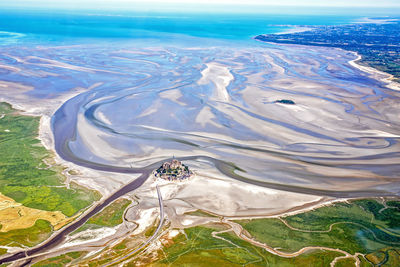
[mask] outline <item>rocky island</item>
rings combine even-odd
[[[170,162],[164,162],[162,166],[161,166],[156,170],[153,173],[155,177],[170,181],[182,181],[187,179],[193,176],[193,172],[189,170],[188,166],[187,166],[183,164],[179,161],[175,159],[174,159]]]

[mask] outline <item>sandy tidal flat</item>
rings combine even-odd
[[[172,157],[200,160],[205,158],[219,166],[223,164],[231,166],[224,174],[233,178],[281,190],[306,193],[349,197],[354,196],[396,194],[399,190],[397,181],[399,168],[399,92],[386,87],[384,82],[348,63],[356,58],[354,54],[335,49],[281,46],[273,47],[236,48],[218,47],[205,49],[104,47],[94,45],[90,47],[71,46],[60,49],[54,48],[26,49],[3,51],[0,58],[0,66],[5,87],[0,90],[12,90],[10,83],[18,84],[20,91],[15,87],[17,100],[29,98],[30,103],[43,103],[74,91],[74,95],[59,108],[52,117],[52,127],[57,153],[66,160],[89,167],[114,168],[141,168]],[[275,100],[288,99],[294,101],[295,105],[278,104]],[[106,181],[99,178],[97,189]],[[30,76],[35,71],[41,78]]]

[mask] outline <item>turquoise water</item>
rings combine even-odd
[[[138,40],[150,40],[155,43],[176,42],[191,42],[207,44],[212,44],[216,40],[233,40],[241,42],[251,41],[252,37],[259,34],[284,32],[295,25],[329,25],[350,23],[364,16],[360,14],[354,15],[343,14],[325,15],[263,14],[220,14],[214,13],[202,14],[198,13],[148,12],[131,12],[73,11],[42,11],[10,10],[2,9],[0,13],[0,38],[3,44],[13,44],[17,41],[38,42],[72,42],[95,39],[102,40],[127,41]]]

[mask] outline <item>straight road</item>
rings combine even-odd
[[[158,185],[156,187],[158,196],[160,211],[160,221],[158,226],[156,230],[150,238],[148,239],[140,246],[126,255],[113,261],[102,266],[103,267],[111,266],[117,263],[121,262],[130,257],[153,241],[156,236],[157,236],[163,225],[164,219],[164,209],[163,205],[162,196],[159,188]]]

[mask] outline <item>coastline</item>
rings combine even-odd
[[[34,46],[36,38],[26,38],[26,49],[17,43],[0,54],[0,100],[19,110],[14,113],[32,117],[36,124],[31,140],[48,151],[44,164],[31,166],[16,182],[33,180],[38,168],[51,166],[59,169],[60,188],[74,189],[75,184],[102,194],[89,201],[61,228],[52,230],[47,238],[33,246],[16,247],[12,242],[0,247],[0,266],[45,265],[157,265],[159,256],[168,265],[221,263],[243,265],[350,265],[350,259],[356,267],[364,264],[368,254],[361,249],[395,243],[400,256],[400,235],[392,227],[399,218],[396,209],[400,202],[400,187],[397,175],[400,158],[397,154],[400,129],[396,123],[400,109],[400,85],[397,73],[368,59],[371,53],[378,61],[398,59],[375,55],[372,50],[353,49],[282,43],[286,37],[309,35],[312,42],[319,26],[300,25],[308,19],[276,26],[275,43],[260,45],[246,35],[246,41],[205,37],[208,43],[180,35],[178,26],[174,34],[146,31],[153,41],[141,43],[133,31],[128,40],[104,37],[104,43],[88,34],[72,48],[43,40]],[[189,180],[169,182],[152,175],[154,169],[172,157],[183,161],[195,174]],[[400,257],[392,257],[392,250],[373,250],[392,262],[400,261]],[[103,31],[92,21],[93,35],[115,29],[112,25]],[[3,120],[4,132],[13,133],[12,120]],[[131,202],[126,206],[112,206],[124,197]],[[257,231],[247,228],[247,220],[253,222]],[[166,40],[173,35],[180,47]],[[68,200],[67,196],[59,206],[61,211]],[[6,148],[18,156],[18,149],[10,149],[7,143]],[[16,161],[15,170],[21,167],[21,161]],[[255,21],[261,28],[269,25]],[[390,71],[392,75],[369,66]],[[321,22],[313,18],[308,23]],[[25,154],[33,154],[33,148]],[[7,173],[4,178],[14,176]]]
[[[281,32],[275,33],[273,34],[277,35],[280,35],[289,34],[305,32],[313,30],[313,28],[311,27],[295,25],[291,25],[293,26],[287,27],[289,28]]]
[[[136,174],[110,173],[84,167],[65,160],[59,156],[54,147],[54,138],[51,126],[51,119],[54,113],[68,100],[82,93],[92,89],[100,84],[95,84],[87,88],[78,88],[69,92],[52,99],[47,99],[45,104],[38,107],[40,99],[36,101],[31,101],[25,96],[19,95],[18,99],[10,97],[4,97],[5,93],[0,98],[0,102],[7,102],[14,108],[20,111],[23,115],[40,117],[40,120],[37,139],[38,138],[42,144],[52,155],[53,164],[63,166],[63,170],[62,173],[66,179],[63,183],[69,188],[70,183],[73,182],[85,188],[98,191],[103,196],[99,201],[103,200],[106,196],[111,194],[123,186],[126,181],[140,176]],[[69,173],[74,173],[73,175]]]
[[[386,87],[393,90],[400,91],[400,83],[393,81],[397,78],[394,75],[384,72],[372,67],[361,65],[362,64],[358,63],[362,61],[362,54],[361,56],[358,52],[350,51],[339,48],[341,50],[353,53],[356,57],[355,59],[349,61],[349,64],[354,67],[360,70],[369,74],[375,79],[381,81],[386,84]]]
[[[386,84],[386,87],[393,90],[400,91],[400,82],[395,82],[400,78],[396,78],[394,75],[370,66],[364,65],[362,64],[363,56],[355,51],[347,50],[344,48],[332,46],[325,46],[321,45],[321,47],[328,47],[333,48],[340,49],[347,52],[353,53],[357,58],[348,62],[353,67],[358,69],[371,75],[372,78],[381,81]],[[320,45],[313,45],[290,43],[282,43],[270,41],[264,41],[257,39],[258,36],[269,35],[281,35],[297,33],[301,33],[311,31],[318,28],[318,26],[297,25],[293,25],[293,27],[288,29],[287,31],[283,31],[278,33],[268,34],[260,34],[252,38],[252,39],[271,44],[280,45],[289,45],[313,46],[317,47]],[[400,20],[400,19],[396,18],[380,18],[364,17],[350,22],[351,25],[374,24],[378,25],[383,24],[391,24],[396,22]],[[338,26],[347,25],[345,24],[340,24]]]
[[[254,40],[264,43],[281,46],[294,47],[299,46],[303,47],[322,48],[328,48],[335,49],[346,52],[354,54],[356,58],[348,61],[349,65],[365,73],[369,74],[370,77],[376,80],[380,81],[384,83],[386,88],[397,91],[400,91],[400,83],[395,81],[396,77],[394,75],[384,72],[372,67],[362,65],[358,63],[362,60],[362,55],[356,52],[348,50],[343,49],[343,48],[323,46],[317,46],[301,44],[295,44],[279,43],[259,40],[253,37]]]
[[[113,192],[123,185],[122,181],[117,181],[119,182],[110,188],[110,179],[107,183],[94,181],[94,177],[97,178],[105,174],[104,172],[87,168],[62,159],[55,150],[54,145],[54,137],[51,128],[51,117],[55,111],[59,108],[68,100],[87,90],[81,90],[62,95],[63,96],[50,100],[46,106],[42,106],[42,108],[36,108],[32,103],[1,97],[0,100],[9,103],[23,114],[35,116],[40,116],[40,122],[38,134],[38,138],[46,149],[52,152],[55,163],[53,164],[59,164],[66,168],[62,171],[66,178],[65,183],[68,188],[71,181],[75,182],[81,186],[90,189],[98,190],[102,194],[102,198],[97,202],[100,202]],[[336,201],[336,199],[321,197],[317,202],[313,201],[304,205],[291,207],[289,210],[284,210],[271,214],[260,215],[261,217],[280,216],[288,215],[293,213],[293,210],[300,212],[319,207],[321,205],[326,205],[332,201]],[[113,177],[120,175],[126,180],[127,175],[115,173],[111,173]],[[77,171],[79,175],[70,175],[68,171]],[[84,213],[85,214],[97,203],[93,203]],[[230,184],[243,183],[239,181],[231,181]],[[267,191],[270,190],[274,191],[276,190],[262,187],[260,188]],[[292,192],[281,192],[284,194],[286,193],[290,195]],[[346,199],[340,198],[339,201],[345,201]],[[128,175],[132,180],[132,174]],[[143,190],[147,190],[146,186],[144,186]],[[256,214],[254,218],[259,217]],[[112,181],[116,182],[116,178]],[[256,185],[248,185],[252,187]]]
[[[78,184],[88,188],[95,189],[102,193],[102,199],[103,199],[121,186],[128,183],[132,178],[132,174],[126,175],[110,172],[108,177],[101,177],[107,175],[107,173],[80,166],[62,159],[56,152],[54,148],[54,138],[51,126],[51,118],[55,111],[61,107],[64,103],[75,96],[88,90],[93,87],[90,87],[62,95],[58,98],[45,100],[41,108],[37,108],[40,99],[33,103],[19,95],[21,102],[6,101],[23,110],[25,114],[29,114],[41,117],[38,137],[46,148],[54,153],[54,158],[57,163],[67,167],[63,172],[68,179],[64,182],[68,185],[73,178]],[[331,205],[337,202],[345,202],[353,198],[329,198],[320,197],[307,203],[300,202],[298,199],[293,200],[292,208],[282,209],[274,214],[271,212],[267,215],[257,215],[253,208],[256,207],[256,201],[249,201],[250,205],[240,205],[241,208],[248,209],[249,219],[279,217],[283,217],[305,212],[319,208],[319,207]],[[291,192],[284,190],[270,189],[252,185],[245,184],[241,189],[249,188],[249,193],[248,198],[260,198],[265,202],[261,203],[264,208],[268,208],[268,202],[275,209],[281,208],[277,203],[282,202],[287,205]],[[178,200],[182,200],[182,194],[185,193],[183,197],[188,197],[188,191],[192,197],[194,189],[184,191],[180,191],[181,195],[176,198],[173,190],[167,193],[172,198],[162,197],[166,201],[170,201],[170,207],[174,207]],[[220,180],[221,184],[225,184],[230,189],[226,192],[237,192],[238,195],[247,196],[238,190],[231,190],[243,182],[227,179],[224,181]],[[150,188],[144,184],[133,193],[140,195],[143,202],[147,202],[153,197],[142,193]],[[222,193],[223,191],[214,189],[216,193],[216,202],[220,200],[225,196],[229,196],[229,201],[233,203],[239,198],[233,194],[228,194]],[[201,182],[208,179],[210,186],[217,186],[218,180],[214,172],[209,173],[205,173],[204,178]],[[257,188],[261,191],[265,191],[267,196],[269,190],[271,196],[280,190],[281,197],[271,197],[271,201],[267,201],[267,198],[261,198]],[[187,219],[181,221],[182,228],[195,226],[198,222]],[[347,66],[346,62],[357,64],[358,56],[357,59],[348,60],[352,56],[347,56],[341,63]],[[246,216],[232,216],[220,215],[231,221],[234,218],[241,219],[246,218]],[[226,74],[222,75],[230,81],[229,69],[217,68]],[[226,86],[224,78],[217,84],[217,89],[224,89]],[[227,205],[223,205],[215,210],[221,213],[226,209]],[[79,171],[79,175],[68,175],[69,170],[75,170]],[[138,211],[142,214],[149,210],[149,206],[145,207]],[[169,219],[175,220],[179,222],[179,217],[175,215],[170,215]],[[216,92],[217,99],[224,98],[225,94],[219,94]],[[94,206],[90,206],[82,216],[89,213]],[[187,185],[196,188],[196,183],[191,182]],[[208,64],[208,67],[214,67],[219,65]],[[194,200],[189,199],[188,203],[193,204]],[[374,197],[363,197],[361,199],[376,198]],[[165,185],[161,191],[167,190]],[[200,190],[200,192],[206,192],[206,190]],[[49,253],[54,252],[50,248]],[[118,181],[117,176],[122,178]],[[188,221],[188,225],[183,223]],[[386,73],[380,73],[381,76]],[[205,169],[199,166],[199,169]],[[224,189],[225,185],[220,187]],[[207,188],[206,184],[203,188]],[[92,204],[100,203],[100,201]],[[78,242],[77,245],[82,244]],[[62,251],[63,247],[59,249]]]
[[[65,160],[60,157],[55,150],[54,145],[54,138],[51,126],[51,118],[55,111],[59,109],[66,101],[82,93],[92,89],[100,84],[95,84],[86,88],[76,88],[71,92],[61,95],[56,98],[46,100],[46,103],[38,108],[38,105],[36,105],[20,95],[18,99],[12,99],[1,97],[5,101],[10,103],[15,107],[24,111],[23,114],[41,116],[38,137],[44,147],[52,152],[56,163],[66,167],[63,172],[66,178],[65,184],[67,185],[72,181],[86,188],[98,190],[104,196],[112,193],[126,183],[127,179],[132,179],[132,175],[109,173],[80,166]],[[362,71],[374,76],[372,78],[384,82],[388,88],[395,90],[400,90],[400,85],[392,80],[393,76],[370,67],[365,67],[357,63],[362,57],[355,52],[348,51],[343,49],[337,48],[344,51],[353,53],[357,58],[347,61],[350,65]],[[233,77],[228,75],[229,71],[224,68],[224,77],[230,81],[221,80],[221,83],[218,83],[217,89],[224,88],[230,83]],[[70,175],[69,171],[78,171],[79,175]],[[277,44],[281,46],[299,46],[290,44]],[[216,66],[209,63],[208,68]],[[227,95],[219,92],[217,95]],[[40,102],[39,98],[36,102]]]
[[[274,218],[284,218],[284,217],[307,212],[317,209],[321,207],[328,206],[341,202],[346,202],[355,198],[343,198],[329,199],[325,197],[321,197],[315,201],[307,203],[303,203],[290,209],[278,212],[274,214],[266,215],[236,216],[223,216],[226,221],[249,219]],[[41,116],[40,125],[40,129],[38,138],[49,147],[50,147],[51,151],[56,152],[51,147],[53,143],[53,138],[50,125],[50,120],[51,116],[44,114]],[[109,233],[108,232],[95,237],[93,240],[87,241],[74,240],[74,246],[89,246],[94,243],[106,243],[110,236],[115,244],[118,241],[117,232]],[[67,241],[67,242],[53,248],[45,252],[39,254],[39,256],[54,255],[59,255],[66,252],[72,245]],[[189,223],[186,225],[182,225],[182,229],[193,227],[197,226],[199,222],[194,220],[186,219]],[[94,204],[90,206],[75,220],[78,220],[84,216],[91,212],[96,203],[100,203],[100,201],[92,203]],[[67,162],[71,169],[66,169],[65,174],[68,178],[68,170],[76,170],[73,163]],[[97,172],[96,170],[90,170],[84,167],[76,166],[81,170]],[[63,231],[66,227],[54,232],[52,236],[54,236]],[[51,238],[42,243],[36,247],[40,247],[51,240]],[[64,161],[55,152],[55,158],[60,158],[60,162]],[[282,195],[291,194],[288,192],[282,192]],[[146,190],[146,186],[145,186],[138,191]],[[140,213],[144,213],[147,210],[140,210]],[[209,223],[213,223],[214,219],[210,219]],[[93,185],[89,183],[88,186],[89,188]],[[150,226],[154,221],[149,221]],[[231,181],[234,185],[237,181]],[[31,258],[35,258],[37,256],[32,255]],[[27,112],[34,112],[34,110],[30,110]],[[368,199],[367,197],[358,199]],[[199,224],[200,225],[204,224],[204,221]],[[17,251],[11,252],[16,254]],[[93,252],[97,250],[94,248]],[[104,194],[102,200],[105,196]]]
[[[66,178],[65,184],[68,186],[70,182],[75,182],[83,187],[99,191],[102,195],[102,199],[124,185],[128,179],[132,180],[132,175],[112,173],[108,173],[92,169],[74,164],[63,159],[56,153],[54,146],[54,137],[51,128],[51,117],[57,109],[58,109],[68,100],[99,85],[96,84],[86,88],[78,88],[70,93],[64,94],[56,98],[46,101],[47,103],[39,108],[30,102],[8,99],[4,99],[4,101],[8,102],[19,109],[22,109],[24,114],[41,116],[38,137],[45,148],[53,152],[55,163],[66,167],[63,173]],[[356,63],[362,57],[353,51],[357,58],[349,61],[350,65],[370,74],[374,74],[378,76],[373,78],[386,82],[393,77],[389,74],[381,72],[372,68],[365,68]],[[68,171],[77,171],[79,175],[70,175]],[[284,44],[279,44],[277,45],[292,46],[296,46],[298,45]],[[289,211],[278,214],[283,215]],[[300,212],[304,209],[298,209]],[[345,201],[347,198],[343,198]]]

